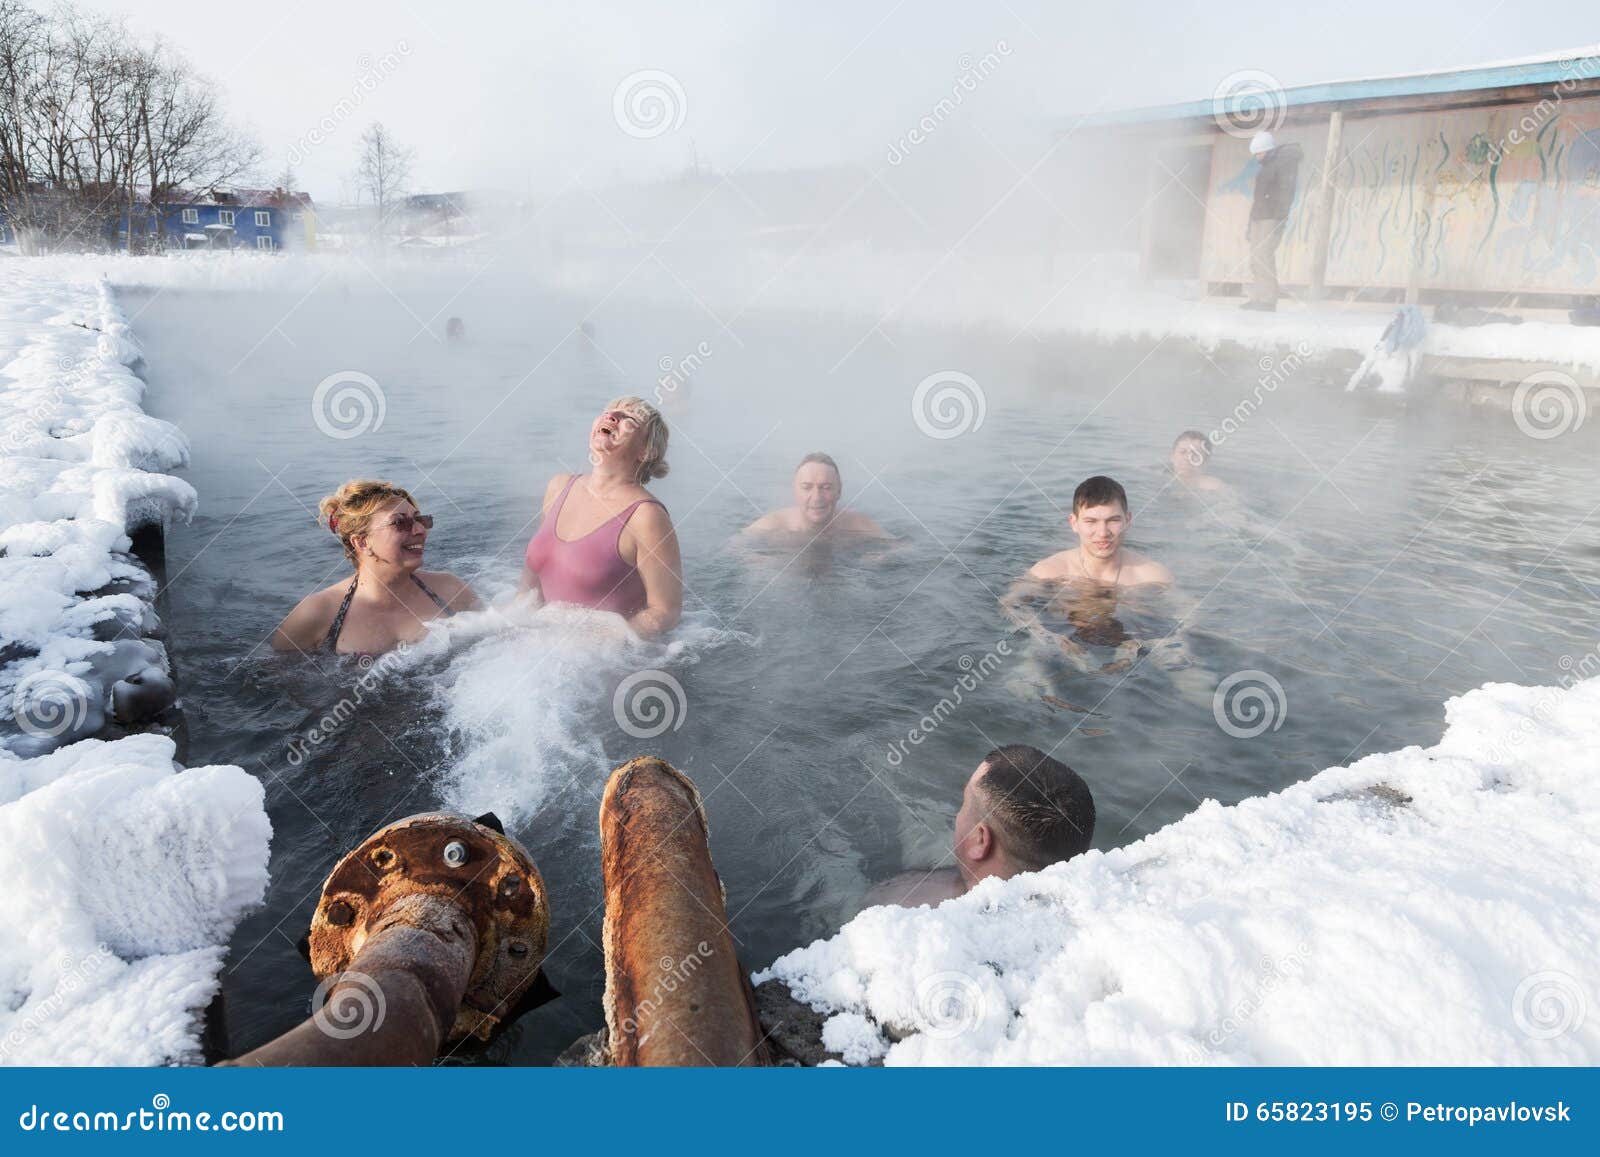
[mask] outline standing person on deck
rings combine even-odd
[[[1248,149],[1260,166],[1255,180],[1247,233],[1249,243],[1252,281],[1248,298],[1242,309],[1275,312],[1278,295],[1276,256],[1295,197],[1298,169],[1302,155],[1300,145],[1292,143],[1279,146],[1271,132],[1261,131],[1252,138]]]
[[[567,603],[620,614],[641,637],[654,638],[675,627],[681,616],[683,593],[680,553],[674,527],[665,507],[645,489],[645,483],[668,472],[666,458],[669,430],[658,409],[638,397],[626,396],[610,402],[591,424],[588,449],[592,468],[588,474],[558,474],[549,481],[543,500],[543,522],[528,545],[520,590],[551,603]]]

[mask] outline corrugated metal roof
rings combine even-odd
[[[1086,126],[1146,123],[1173,120],[1236,116],[1244,119],[1267,98],[1278,108],[1289,109],[1301,106],[1361,100],[1409,97],[1600,79],[1600,47],[1588,47],[1543,56],[1443,71],[1338,81],[1284,88],[1258,83],[1228,93],[1222,85],[1217,94],[1208,99],[1095,113],[1078,122]],[[1232,74],[1270,80],[1266,72]]]

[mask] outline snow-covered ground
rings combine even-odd
[[[1487,1065],[1600,1063],[1600,677],[1559,687],[1486,686],[1446,703],[1447,730],[1438,746],[1373,755],[1275,794],[1224,808],[1214,802],[1135,844],[1006,881],[992,880],[936,909],[868,908],[833,937],[787,954],[755,978],[784,980],[796,997],[829,1014],[823,1041],[852,1064],[1046,1064]]]
[[[787,255],[757,249],[724,260],[647,246],[566,260],[547,274],[561,288],[597,297],[643,298],[705,307],[710,323],[738,329],[737,319],[751,309],[785,309],[854,314],[863,320],[863,337],[877,325],[952,324],[991,326],[1007,341],[1031,341],[1067,334],[1101,340],[1188,340],[1209,351],[1227,342],[1266,352],[1296,351],[1301,357],[1319,357],[1335,351],[1367,352],[1379,339],[1396,307],[1285,301],[1271,314],[1242,311],[1237,300],[1200,299],[1195,285],[1140,286],[1129,259],[1114,254],[1011,258],[936,252],[880,253],[865,249]],[[1600,327],[1576,327],[1562,321],[1526,320],[1521,325],[1429,326],[1421,353],[1470,358],[1536,360],[1600,371]]]
[[[624,302],[655,301],[704,310],[708,329],[739,329],[739,320],[750,311],[781,310],[857,318],[865,342],[879,325],[984,326],[1008,343],[1068,336],[1108,341],[1186,340],[1210,352],[1227,342],[1271,354],[1316,358],[1337,352],[1368,353],[1382,334],[1395,308],[1371,304],[1282,302],[1272,315],[1242,311],[1235,300],[1201,299],[1194,284],[1139,285],[1131,254],[1074,254],[1016,257],[936,251],[880,252],[863,246],[786,252],[755,245],[713,248],[663,243],[565,250],[559,260],[548,253],[469,249],[391,254],[379,265],[371,254],[326,252],[288,256],[217,252],[138,257],[115,254],[60,255],[26,260],[31,266],[70,280],[104,276],[118,286],[160,289],[311,291],[342,286],[400,291],[513,273],[586,298],[595,309]],[[1575,327],[1544,312],[1517,325],[1455,326],[1429,323],[1420,353],[1452,357],[1547,362],[1600,374],[1600,327]],[[0,260],[0,270],[23,263]]]
[[[108,742],[93,737],[115,721],[134,727],[152,692],[170,676],[149,573],[131,553],[131,530],[190,516],[197,498],[188,484],[164,472],[187,463],[188,446],[177,429],[143,414],[138,346],[107,284],[66,280],[28,263],[7,261],[0,297],[0,697],[0,1020],[0,1063],[159,1064],[199,1060],[200,1014],[216,992],[225,945],[240,916],[265,895],[269,829],[260,782],[236,767],[177,768],[170,738],[136,732]]]

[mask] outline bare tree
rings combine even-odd
[[[400,145],[382,124],[375,122],[362,134],[357,178],[359,190],[372,198],[376,211],[375,226],[377,237],[381,241],[410,179],[414,150]]]
[[[23,249],[104,245],[124,229],[130,251],[144,239],[162,242],[162,208],[186,194],[238,179],[255,164],[257,149],[227,125],[212,87],[162,41],[140,46],[123,24],[61,4],[48,18],[17,0],[0,0],[0,213],[15,228]]]

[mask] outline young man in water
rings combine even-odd
[[[1080,544],[1041,560],[1027,572],[1027,578],[1050,581],[1074,581],[1112,588],[1173,583],[1173,575],[1163,564],[1122,546],[1132,520],[1124,487],[1108,476],[1098,475],[1084,480],[1075,490],[1069,524]]]
[[[826,453],[817,452],[805,455],[796,471],[793,480],[794,505],[768,514],[743,529],[742,536],[764,538],[803,537],[809,541],[825,538],[831,540],[889,540],[893,537],[871,518],[857,512],[838,508],[843,493],[841,476],[835,461]]]
[[[1039,561],[999,600],[1002,615],[1037,639],[1054,645],[1084,672],[1115,674],[1130,668],[1142,652],[1141,642],[1122,633],[1114,618],[1119,597],[1126,588],[1172,584],[1174,575],[1162,564],[1124,546],[1123,542],[1132,521],[1124,488],[1110,477],[1097,475],[1084,480],[1075,490],[1069,524],[1080,544]],[[1085,645],[1111,645],[1117,649],[1112,659],[1096,667]],[[1072,629],[1062,633],[1044,626],[1040,613],[1065,621]]]
[[[1201,431],[1190,429],[1182,432],[1174,442],[1169,458],[1169,464],[1175,479],[1191,490],[1220,492],[1228,490],[1228,486],[1220,479],[1205,472],[1205,466],[1211,456],[1212,448],[1209,438]]]
[[[990,876],[1006,879],[1072,858],[1090,849],[1095,825],[1095,807],[1089,787],[1074,770],[1031,746],[1012,743],[991,751],[968,779],[955,821],[953,853],[957,867],[903,873],[870,889],[865,906],[889,904],[910,907],[934,905],[963,894]]]

